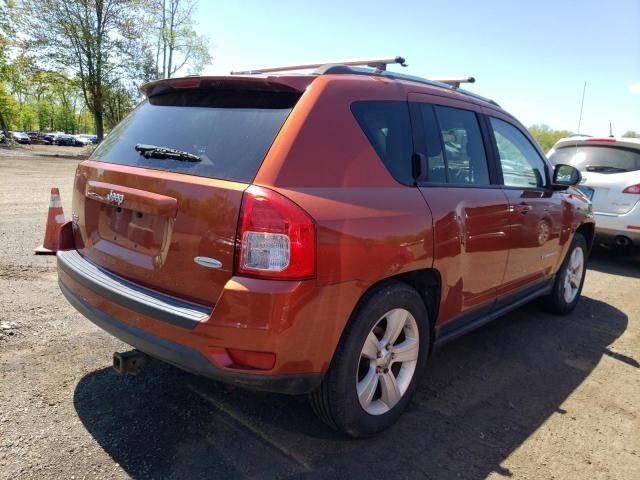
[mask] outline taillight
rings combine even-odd
[[[236,270],[238,274],[263,278],[291,280],[309,278],[315,276],[316,260],[316,234],[314,221],[301,207],[285,197],[271,190],[252,185],[244,193],[236,249]]]
[[[623,193],[634,194],[640,194],[640,184],[636,184],[628,187],[623,190]]]

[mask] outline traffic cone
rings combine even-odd
[[[65,221],[59,190],[57,187],[52,187],[51,192],[45,235],[43,244],[35,249],[34,250],[34,254],[56,254],[58,247],[59,234],[60,228]]]

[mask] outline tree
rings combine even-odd
[[[156,18],[157,32],[155,63],[156,78],[169,78],[174,76],[177,72],[186,67],[190,74],[199,74],[206,65],[211,63],[211,56],[209,52],[208,38],[197,34],[192,27],[194,23],[194,12],[197,6],[197,0],[155,0],[154,14]]]
[[[554,130],[546,124],[537,124],[529,127],[529,131],[537,141],[545,152],[551,149],[558,140],[572,135],[571,131],[563,130]]]
[[[622,135],[622,137],[627,138],[640,138],[640,133],[638,133],[634,131],[629,130]]]
[[[136,94],[134,89],[129,88],[120,81],[116,81],[108,85],[105,91],[105,120],[107,127],[112,128],[124,118],[131,110],[135,106],[136,100]]]
[[[22,47],[36,53],[43,64],[52,65],[55,69],[66,68],[74,72],[78,78],[85,104],[93,116],[98,139],[102,140],[104,133],[104,115],[105,87],[112,79],[129,77],[139,67],[138,54],[142,48],[140,26],[145,24],[140,20],[142,15],[142,2],[137,0],[22,0],[21,5],[22,32],[27,36]]]
[[[77,77],[70,77],[65,71],[55,71],[43,70],[35,63],[33,58],[22,54],[13,59],[5,68],[5,90],[12,97],[11,112],[7,116],[7,122],[11,127],[21,130],[33,130],[37,127],[41,130],[63,130],[75,134],[78,128],[79,111],[83,109],[83,97],[80,82]]]
[[[11,45],[11,41],[14,31],[12,20],[12,10],[14,5],[12,0],[0,0],[0,128],[3,132],[4,136],[8,138],[8,129],[4,113],[8,113],[12,99],[8,98],[8,94],[5,85],[8,62],[8,54]]]

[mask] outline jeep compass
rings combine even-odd
[[[494,102],[459,88],[460,81],[433,81],[386,71],[387,63],[404,63],[398,59],[319,65],[313,73],[286,73],[297,68],[259,70],[224,76],[187,77],[154,81],[141,87],[145,98],[77,168],[74,181],[72,221],[62,227],[57,261],[60,289],[72,305],[95,324],[145,354],[197,374],[239,386],[289,394],[308,394],[315,411],[326,424],[356,438],[373,434],[393,425],[410,401],[431,352],[443,344],[537,297],[550,312],[571,313],[579,299],[594,231],[590,201],[575,187],[581,174],[570,165],[551,165],[524,126]]]

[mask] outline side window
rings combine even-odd
[[[546,186],[545,164],[541,157],[522,132],[507,122],[491,117],[490,120],[496,141],[503,175],[504,186],[530,188],[541,188]]]
[[[411,157],[413,153],[412,133],[407,102],[383,101],[362,101],[351,104],[351,110],[364,133],[374,149],[394,178],[401,183],[409,185],[413,184],[413,178],[411,170]]]
[[[434,159],[433,170],[434,182],[441,181],[442,175],[440,171],[444,165],[446,181],[451,184],[489,185],[490,181],[486,154],[477,117],[474,112],[450,107],[436,106],[434,108],[440,135],[440,145],[434,145],[433,141],[427,145],[429,159]],[[430,130],[426,121],[425,123],[428,141]],[[442,152],[437,151],[438,147]],[[435,147],[436,151],[431,151]]]
[[[441,139],[433,107],[432,105],[421,104],[420,108],[425,134],[426,149],[428,169],[427,178],[430,183],[447,183],[447,171],[444,158]]]

